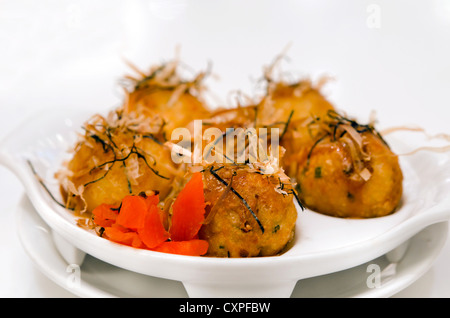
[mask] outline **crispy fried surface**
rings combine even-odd
[[[371,133],[367,132],[362,135],[366,153],[371,159],[363,163],[365,169],[371,174],[365,175],[367,180],[355,172],[355,159],[348,146],[345,142],[333,141],[328,137],[316,145],[310,154],[309,161],[307,155],[298,161],[296,177],[299,188],[299,196],[304,204],[311,209],[329,215],[339,217],[365,218],[385,216],[393,212],[399,204],[402,194],[402,172],[397,158],[379,138]]]
[[[261,113],[265,109],[266,113],[260,115],[272,120],[286,123],[288,118],[287,128],[280,143],[286,150],[282,160],[282,165],[288,176],[298,183],[299,196],[305,206],[314,211],[333,216],[363,218],[383,216],[392,213],[399,204],[402,194],[402,172],[397,157],[380,137],[372,125],[362,125],[337,113],[334,108],[318,90],[311,86],[309,82],[300,82],[292,86],[276,82],[266,100],[262,102],[260,107]]]
[[[173,180],[177,172],[177,168],[171,159],[169,150],[159,141],[157,136],[145,130],[150,128],[148,124],[145,125],[144,131],[135,131],[140,129],[135,123],[134,118],[128,121],[125,115],[120,113],[114,120],[108,120],[100,116],[96,116],[91,123],[85,123],[85,133],[75,148],[73,156],[60,176],[67,205],[73,207],[75,211],[90,212],[97,206],[103,203],[112,204],[119,204],[125,195],[149,191],[158,191],[162,200],[171,190]]]
[[[151,118],[158,116],[164,121],[164,126],[162,130],[166,138],[170,140],[172,131],[176,128],[187,127],[188,124],[194,120],[208,118],[210,113],[206,106],[196,97],[188,93],[184,92],[178,95],[174,89],[168,90],[159,90],[147,92],[143,90],[136,91],[130,94],[126,109],[126,112],[136,112]]]
[[[258,115],[258,121],[260,125],[270,125],[279,122],[286,122],[288,119],[293,122],[300,121],[313,116],[323,116],[330,110],[334,110],[333,106],[321,93],[318,88],[313,87],[310,81],[300,81],[293,84],[288,84],[280,82],[272,84],[269,88],[267,95],[263,98],[259,104]]]
[[[153,67],[148,73],[138,71],[139,75],[137,78],[128,76],[127,78],[132,81],[132,87],[130,91],[126,92],[127,97],[124,104],[124,111],[129,114],[133,112],[152,118],[156,116],[160,117],[164,123],[162,128],[162,132],[167,140],[170,140],[172,131],[176,128],[186,127],[192,121],[198,119],[204,119],[210,117],[210,111],[208,106],[203,97],[204,88],[202,83],[206,75],[206,72],[200,72],[192,79],[188,80],[180,75],[179,64],[178,60],[173,61]]]
[[[272,177],[247,171],[242,169],[225,168],[216,171],[218,175],[230,185],[244,198],[260,222],[264,230],[264,233],[256,219],[246,207],[241,199],[215,177],[208,169],[203,173],[205,200],[208,206],[206,220],[199,233],[199,237],[208,241],[209,245],[208,256],[229,257],[272,256],[281,252],[286,245],[294,236],[297,213],[293,200],[293,195],[284,195],[273,190],[278,181]]]

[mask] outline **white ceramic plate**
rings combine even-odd
[[[181,282],[158,278],[129,271],[101,261],[91,256],[87,256],[80,268],[68,263],[61,255],[53,243],[51,230],[48,226],[39,216],[25,195],[20,202],[16,212],[19,237],[26,252],[42,272],[50,279],[76,296],[85,297],[143,297],[166,298],[189,297]],[[446,241],[448,233],[448,222],[443,222],[429,226],[413,237],[403,258],[397,263],[391,263],[386,256],[382,256],[361,265],[345,270],[321,276],[300,280],[295,287],[291,297],[295,298],[366,297],[389,297],[404,289],[423,275],[430,267],[441,251]],[[376,274],[380,275],[379,285],[375,279]],[[371,270],[373,266],[381,271],[379,273]]]
[[[56,242],[62,251],[66,251],[66,257],[81,262],[85,253],[118,267],[150,276],[181,281],[190,297],[289,297],[299,280],[344,270],[364,263],[395,249],[392,257],[403,256],[398,250],[404,251],[405,242],[429,225],[448,220],[450,216],[450,156],[421,152],[413,156],[401,157],[401,163],[404,174],[404,195],[401,207],[396,213],[385,217],[366,220],[352,220],[329,217],[310,211],[299,212],[294,245],[282,256],[244,259],[229,259],[181,256],[136,249],[110,242],[78,227],[72,214],[55,203],[36,178],[28,162],[32,163],[36,171],[45,181],[51,192],[58,198],[58,186],[52,175],[61,165],[61,161],[68,156],[66,151],[71,148],[83,122],[93,114],[88,111],[61,111],[53,110],[35,116],[9,135],[0,145],[0,161],[13,171],[23,183],[27,194],[39,214],[56,235]],[[404,151],[409,146],[394,140],[388,140],[394,150]]]

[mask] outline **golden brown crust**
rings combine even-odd
[[[177,167],[171,159],[170,152],[162,143],[158,127],[151,128],[148,123],[141,127],[135,123],[142,123],[120,112],[113,112],[106,118],[96,115],[84,124],[85,133],[81,138],[74,150],[74,155],[63,170],[57,174],[64,189],[66,204],[78,212],[90,212],[97,206],[103,203],[112,204],[119,204],[124,196],[152,190],[159,192],[162,199],[168,194],[171,189],[173,180],[178,172]]]
[[[274,187],[278,181],[273,177],[230,167],[226,167],[217,171],[218,175],[232,187],[247,203],[255,215],[250,212],[241,199],[221,182],[207,168],[203,174],[205,200],[208,206],[206,220],[199,233],[199,238],[208,240],[209,244],[208,255],[220,257],[248,257],[277,255],[292,240],[294,236],[297,213],[294,203],[294,198],[292,194],[284,195],[275,191]]]
[[[363,138],[366,152],[370,156],[370,160],[364,163],[364,168],[370,172],[367,181],[354,171],[354,159],[345,142],[333,141],[328,137],[316,145],[311,153],[309,160],[306,155],[298,163],[296,178],[299,186],[299,196],[304,204],[309,208],[324,214],[338,217],[365,218],[385,216],[393,212],[399,204],[402,194],[402,172],[397,158],[379,138],[370,133],[364,133]]]
[[[206,72],[199,72],[193,79],[189,80],[182,78],[178,69],[180,65],[176,59],[170,62],[153,67],[148,73],[139,72],[139,76],[135,78],[128,76],[127,78],[131,81],[132,87],[126,93],[126,99],[123,106],[124,112],[129,114],[134,112],[151,118],[158,116],[163,120],[164,124],[162,130],[167,140],[170,139],[173,129],[187,126],[192,120],[209,118],[210,114],[209,108],[204,100],[203,93],[205,89],[202,82],[206,75]]]
[[[277,120],[284,122],[289,118],[288,127],[280,143],[286,150],[282,160],[282,167],[298,186],[299,197],[306,207],[317,212],[338,217],[350,217],[363,218],[383,216],[391,213],[398,207],[402,194],[402,172],[396,156],[377,132],[372,124],[362,125],[339,114],[320,92],[307,81],[292,84],[272,83],[267,97],[261,103],[259,110],[267,109],[266,113],[262,112],[267,120]]]

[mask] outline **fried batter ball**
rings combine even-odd
[[[361,125],[338,114],[334,107],[320,92],[321,84],[315,86],[309,81],[301,81],[291,84],[281,81],[277,82],[268,78],[267,96],[263,98],[258,106],[258,124],[281,128],[280,145],[286,149],[281,164],[287,175],[297,182],[299,197],[306,207],[317,212],[338,217],[368,218],[382,216],[392,213],[399,204],[402,194],[402,172],[396,156],[377,132],[372,125]]]
[[[247,168],[231,165],[216,166],[204,169],[203,177],[205,201],[207,206],[205,223],[200,230],[199,238],[209,241],[208,256],[221,257],[240,257],[273,256],[279,254],[294,237],[297,212],[294,202],[293,190],[286,186],[283,192],[279,190],[280,182],[277,177],[258,173]]]
[[[330,110],[334,110],[333,106],[323,95],[320,91],[321,85],[314,86],[312,82],[308,80],[302,80],[292,83],[287,83],[282,81],[276,82],[269,82],[266,95],[263,97],[258,106],[258,124],[262,126],[267,125],[272,125],[276,123],[292,123],[303,120],[312,116],[321,116],[325,114]]]
[[[298,194],[305,206],[315,211],[332,216],[354,218],[367,218],[384,216],[393,212],[399,204],[402,194],[402,185],[403,175],[397,157],[382,138],[371,125],[360,125],[355,122],[333,112],[329,114],[329,120],[324,121],[314,128],[313,123],[319,123],[319,118],[312,121],[310,126],[313,136],[314,144],[307,152],[303,152],[293,161],[287,163],[291,165],[291,170],[298,184]]]
[[[172,131],[176,128],[186,127],[192,121],[196,119],[203,119],[209,117],[210,111],[203,99],[202,94],[203,89],[202,82],[206,73],[199,73],[193,80],[189,81],[182,79],[178,73],[177,69],[178,63],[175,61],[155,67],[148,74],[144,73],[140,73],[141,77],[137,78],[127,77],[132,80],[133,86],[131,91],[127,92],[127,97],[124,106],[125,113],[137,112],[150,118],[161,117],[164,122],[162,129],[165,139],[170,139]]]
[[[125,196],[131,194],[138,194],[142,192],[155,191],[159,193],[161,198],[165,197],[171,189],[173,180],[177,173],[177,168],[171,159],[169,151],[158,138],[157,132],[160,128],[148,119],[131,117],[122,113],[119,109],[110,113],[108,118],[97,115],[84,124],[85,133],[75,147],[73,156],[64,169],[58,173],[58,177],[61,181],[62,190],[67,206],[79,212],[91,212],[94,208],[103,203],[115,205],[120,203]]]
[[[327,112],[334,109],[333,105],[324,97],[320,91],[321,85],[314,86],[310,80],[303,80],[293,83],[269,81],[266,95],[261,101],[258,106],[258,126],[278,127],[280,131],[279,135],[280,141],[280,145],[286,149],[282,164],[289,176],[293,175],[287,163],[302,154],[310,148],[314,142],[310,135],[306,124],[312,119],[310,118],[326,116]]]

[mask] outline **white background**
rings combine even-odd
[[[125,1],[8,1],[0,0],[0,138],[35,113],[51,108],[88,108],[95,112],[103,112],[122,103],[122,95],[119,83],[122,76],[133,73],[123,60],[128,60],[145,70],[154,64],[174,57],[175,49],[179,44],[181,60],[195,71],[205,70],[211,61],[214,75],[207,80],[216,103],[226,105],[230,91],[237,90],[252,95],[263,70],[286,46],[290,45],[283,68],[293,76],[311,76],[314,80],[323,75],[331,75],[336,79],[324,88],[324,93],[339,108],[363,121],[375,110],[380,128],[401,125],[419,125],[431,133],[449,133],[450,105],[450,0],[410,1],[364,0],[346,1],[235,1],[171,0]],[[0,200],[2,208],[0,215],[0,297],[63,297],[72,295],[51,282],[36,270],[20,245],[16,232],[14,210],[23,193],[23,187],[11,172],[0,166]],[[433,267],[416,282],[398,295],[404,297],[450,297],[450,245],[448,242]]]

